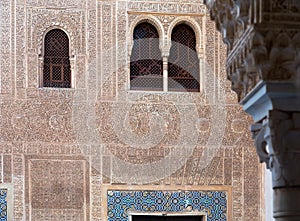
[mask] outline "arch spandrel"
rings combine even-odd
[[[129,24],[128,39],[128,49],[129,55],[130,57],[133,45],[133,35],[135,27],[139,24],[143,22],[147,22],[151,24],[157,29],[159,36],[160,45],[160,49],[162,49],[164,46],[164,42],[163,40],[165,35],[163,26],[159,20],[159,19],[151,15],[141,15],[137,17]]]
[[[201,29],[199,25],[195,20],[190,17],[179,17],[175,19],[170,23],[167,34],[167,39],[171,39],[172,32],[175,26],[183,23],[191,27],[195,33],[197,42],[196,43],[196,50],[198,54],[198,57],[200,57],[203,52],[203,40],[202,33]],[[171,46],[170,44],[169,48]]]
[[[45,40],[46,35],[53,30],[58,29],[62,31],[67,35],[69,42],[69,57],[74,56],[73,52],[72,52],[74,44],[72,44],[72,33],[71,33],[63,27],[61,26],[51,26],[47,28],[43,31],[42,38],[41,43],[42,41],[41,50],[39,47],[40,55],[43,56],[44,56],[45,52],[44,50]]]

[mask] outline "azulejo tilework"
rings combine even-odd
[[[5,221],[9,220],[7,218],[7,189],[0,189],[0,221]]]
[[[111,190],[107,192],[108,217],[108,221],[128,221],[128,211],[155,212],[182,212],[188,207],[192,207],[192,211],[199,211],[207,213],[207,221],[227,221],[227,192],[223,191],[125,191]]]

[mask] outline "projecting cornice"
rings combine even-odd
[[[299,30],[300,24],[300,2],[288,0],[206,0],[205,3],[209,10],[211,18],[215,21],[217,29],[222,33],[224,43],[228,45],[228,51],[227,68],[228,78],[232,83],[232,88],[238,95],[240,101],[243,98],[261,81],[276,81],[293,82],[297,77],[300,64],[300,34]]]

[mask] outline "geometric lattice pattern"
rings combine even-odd
[[[7,189],[0,189],[0,221],[6,221],[8,220],[7,209]]]
[[[107,195],[108,215],[108,221],[128,221],[128,211],[135,211],[151,213],[152,212],[183,212],[188,206],[192,208],[193,211],[198,211],[205,212],[207,215],[208,221],[227,221],[227,193],[222,191],[108,191]]]
[[[45,39],[45,53],[44,58],[43,81],[43,87],[50,87],[67,88],[71,88],[71,71],[69,55],[69,40],[67,34],[63,31],[59,29],[53,29],[46,34]]]
[[[168,83],[169,91],[185,91],[198,92],[200,91],[199,80],[199,61],[198,56],[196,50],[196,37],[194,32],[192,28],[185,24],[179,24],[173,29],[171,38],[172,42],[169,59],[168,66]]]
[[[134,43],[130,60],[130,86],[131,90],[152,90],[159,91],[163,90],[163,65],[161,57],[161,52],[159,48],[159,35],[156,28],[151,24],[147,22],[144,22],[139,24],[135,27],[133,35]]]

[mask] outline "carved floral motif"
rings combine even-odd
[[[85,1],[77,0],[26,0],[26,4],[29,6],[37,6],[42,7],[40,6],[53,7],[75,7],[79,8],[84,7],[85,3]]]
[[[206,14],[206,10],[205,5],[197,3],[195,4],[189,2],[184,4],[178,4],[178,2],[174,3],[170,2],[159,2],[131,1],[128,3],[128,7],[129,11],[139,11],[156,12],[179,13],[177,14],[184,13],[202,14]]]
[[[103,220],[102,194],[101,189],[103,183],[111,184],[117,181],[112,179],[111,166],[113,156],[131,163],[135,163],[142,168],[147,164],[168,157],[182,133],[179,128],[184,119],[179,117],[176,105],[166,101],[175,101],[181,104],[177,107],[189,110],[186,100],[194,101],[199,117],[195,122],[194,132],[199,134],[198,144],[180,169],[171,174],[172,165],[165,165],[165,178],[149,184],[174,185],[225,185],[232,186],[232,196],[233,219],[259,219],[260,192],[244,190],[243,183],[247,182],[250,190],[256,190],[259,186],[259,167],[256,163],[253,150],[245,151],[246,147],[239,144],[246,139],[249,145],[249,135],[245,136],[246,125],[240,123],[248,120],[238,107],[228,101],[227,117],[224,121],[226,133],[224,138],[215,132],[212,114],[216,108],[215,103],[207,102],[207,96],[218,97],[220,92],[215,86],[218,79],[225,71],[219,63],[224,63],[224,49],[219,43],[220,39],[207,15],[207,10],[201,0],[139,1],[129,1],[63,0],[33,0],[19,1],[1,0],[0,25],[1,29],[0,44],[1,53],[0,57],[1,91],[0,109],[1,113],[0,164],[0,181],[12,182],[14,193],[14,220],[90,220]],[[165,93],[153,96],[163,98],[157,101],[140,99],[149,96],[148,92],[129,93],[126,86],[128,74],[128,43],[129,29],[133,26],[132,21],[139,15],[155,17],[163,37],[167,37],[167,32],[175,22],[194,22],[199,33],[199,45],[203,51],[203,63],[207,63],[205,76],[212,75],[205,82],[207,91],[195,94],[183,93]],[[75,72],[75,89],[65,90],[39,88],[38,77],[44,34],[53,27],[65,30],[71,41],[72,67]],[[161,127],[167,132],[161,142],[150,150],[125,146],[117,136],[111,125],[111,108],[121,108],[128,95],[131,107],[128,116],[128,128],[133,134],[146,137],[150,134],[150,126],[154,119],[162,118]],[[73,119],[71,114],[74,110],[73,100],[76,95],[81,102],[100,99],[97,111],[99,133],[105,141],[106,148],[85,144],[87,149],[86,159],[92,159],[91,164],[79,157],[83,154],[74,135],[74,121],[83,127],[88,112],[85,108],[79,119]],[[220,140],[221,148],[206,167],[202,166],[202,159],[211,136]],[[93,167],[98,163],[102,164],[101,174]],[[252,205],[247,205],[248,211],[242,210],[250,200]],[[99,151],[102,155],[101,159],[95,159]],[[236,30],[243,30],[243,25],[238,25]],[[240,122],[233,121],[239,115]],[[83,131],[85,137],[91,131]],[[115,117],[124,118],[122,113]],[[190,134],[190,130],[185,130],[186,135]],[[119,94],[125,95],[117,100]],[[149,177],[153,171],[149,170]]]
[[[232,89],[237,93],[240,100],[246,96],[255,86],[260,80],[271,81],[290,81],[296,78],[295,74],[299,64],[299,31],[297,30],[298,14],[293,14],[295,22],[288,27],[282,21],[288,22],[288,9],[297,8],[299,3],[292,1],[264,1],[264,8],[258,8],[256,1],[211,0],[207,0],[206,3],[210,11],[211,17],[216,23],[217,29],[222,33],[223,41],[227,44],[228,48],[227,70],[228,78],[232,83]],[[273,17],[271,22],[270,12],[273,11],[279,12],[277,18]]]
[[[32,14],[31,23],[30,21],[31,28],[32,38],[32,48],[38,48],[38,53],[41,54],[42,52],[43,37],[50,28],[57,27],[61,28],[65,30],[69,36],[71,45],[72,55],[82,52],[82,48],[83,44],[81,40],[85,34],[85,30],[81,28],[79,29],[80,31],[78,33],[78,26],[80,27],[82,24],[82,20],[84,15],[81,10],[75,10],[68,12],[64,10],[39,9],[38,9],[33,9],[31,13]]]

